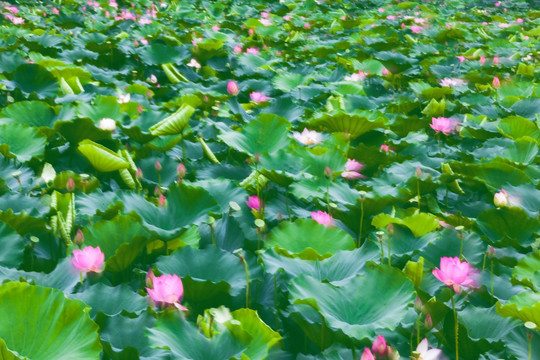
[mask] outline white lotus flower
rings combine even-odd
[[[439,84],[443,87],[452,87],[464,85],[467,83],[465,80],[457,78],[445,78],[441,80],[440,80]]]
[[[293,132],[293,136],[296,140],[305,145],[312,145],[321,143],[322,139],[322,134],[315,131],[307,130],[309,129],[305,128],[304,129],[302,133],[297,132]]]
[[[110,131],[114,131],[116,127],[116,125],[115,120],[108,118],[102,118],[99,123],[99,127],[103,130]]]
[[[191,59],[191,60],[187,65],[187,66],[197,68],[195,69],[200,69],[201,67],[200,63],[198,63],[195,59]]]
[[[415,354],[417,360],[438,360],[442,354],[442,350],[438,349],[428,349],[429,346],[427,338],[424,338],[419,344],[414,353],[414,356]]]

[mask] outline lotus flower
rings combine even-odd
[[[110,131],[114,131],[116,126],[115,120],[108,118],[102,118],[99,123],[99,127],[103,130]]]
[[[499,78],[496,75],[493,79],[492,84],[493,88],[497,89],[501,86]]]
[[[345,165],[345,170],[341,174],[342,177],[349,179],[354,179],[365,178],[365,176],[359,173],[364,167],[364,165],[353,159],[348,159],[347,163]]]
[[[442,117],[438,117],[440,118],[432,118],[432,124],[429,124],[431,128],[437,132],[435,133],[441,132],[447,135],[456,131],[458,126],[458,120]]]
[[[72,263],[79,271],[84,272],[93,272],[100,273],[104,270],[100,268],[104,265],[104,254],[101,250],[99,246],[95,248],[90,246],[87,246],[81,250],[77,249],[73,250],[73,254]]]
[[[238,94],[239,90],[238,84],[234,81],[229,81],[227,85],[227,90],[232,96],[236,96]]]
[[[344,80],[345,79],[347,81],[362,81],[365,79],[366,75],[362,70],[359,70],[358,73],[354,73],[350,76],[345,76]]]
[[[362,355],[360,359],[361,360],[376,360],[374,356],[369,348],[364,348],[363,354]]]
[[[508,205],[508,196],[507,192],[503,189],[501,189],[501,191],[497,193],[495,193],[494,198],[494,202],[495,206],[500,207],[504,207]]]
[[[201,67],[200,63],[197,62],[195,58],[194,60],[193,57],[188,64],[187,65],[187,66],[197,68],[195,69],[200,69]]]
[[[464,62],[466,58],[463,56],[455,56],[459,59],[460,63],[463,63]]]
[[[333,219],[331,215],[326,212],[320,211],[316,212],[312,212],[311,215],[312,219],[316,221],[316,222],[320,224],[328,227],[333,225]]]
[[[468,262],[461,262],[458,257],[442,257],[440,261],[440,270],[438,267],[432,272],[435,277],[446,285],[452,287],[456,293],[460,293],[461,287],[470,287],[475,285],[475,280],[471,277],[474,275],[475,271]]]
[[[250,99],[257,103],[264,102],[269,100],[268,96],[260,92],[254,92],[250,93]]]
[[[372,346],[372,352],[377,356],[381,358],[385,358],[387,355],[388,351],[388,347],[385,340],[384,336],[380,335],[378,335]]]
[[[480,60],[479,58],[479,63],[480,65],[484,65],[486,61],[486,59],[484,55],[481,55]]]
[[[310,145],[317,144],[321,143],[322,139],[322,137],[321,133],[304,128],[303,132],[301,133],[297,132],[293,132],[293,136],[296,140],[305,145]]]
[[[181,279],[175,274],[172,275],[167,274],[157,277],[153,276],[151,280],[152,284],[152,288],[145,288],[154,302],[159,303],[176,305],[175,306],[179,309],[186,311],[189,310],[180,304],[183,296],[183,285]]]
[[[250,48],[246,49],[246,53],[257,55],[259,55],[259,49],[254,47],[255,48]]]
[[[385,152],[388,153],[391,151],[389,146],[385,144],[383,144],[380,146],[380,150]]]
[[[261,206],[261,202],[258,196],[254,195],[252,196],[250,196],[246,202],[246,205],[253,210],[258,211],[259,211]]]
[[[439,84],[443,87],[452,87],[464,85],[467,83],[466,81],[458,78],[443,78],[445,79],[440,80]]]
[[[421,32],[422,28],[420,26],[416,25],[412,25],[411,28],[411,30],[412,32],[417,34]]]
[[[414,353],[416,357],[416,359],[427,360],[435,360],[439,359],[439,358],[442,353],[443,352],[439,349],[432,349],[428,350],[429,345],[427,340],[425,337],[419,344]]]

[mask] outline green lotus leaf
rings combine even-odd
[[[81,102],[77,110],[78,114],[82,117],[87,117],[91,119],[96,123],[99,123],[100,120],[104,118],[109,118],[115,120],[121,120],[123,116],[123,112],[122,112],[116,96],[105,96],[99,95],[92,104],[84,102]]]
[[[513,207],[509,208],[505,207],[498,209],[492,209],[486,210],[480,213],[477,218],[477,225],[480,229],[493,243],[505,246],[510,245],[516,247],[527,247],[534,243],[534,234],[540,230],[540,221],[529,217],[525,211],[519,208]]]
[[[540,98],[528,98],[515,102],[511,108],[517,115],[522,116],[529,119],[534,120],[536,116],[539,112],[540,106]]]
[[[0,153],[7,157],[16,157],[19,161],[24,162],[29,160],[33,157],[42,158],[47,140],[36,128],[16,123],[11,123],[9,124],[0,125]]]
[[[189,246],[185,246],[173,252],[171,255],[162,257],[156,262],[156,267],[161,273],[168,274],[176,274],[181,277],[184,284],[185,294],[185,298],[188,302],[207,301],[218,294],[229,293],[234,296],[246,287],[246,280],[243,265],[235,255],[214,246],[210,246],[204,249],[196,249]]]
[[[14,122],[37,127],[52,127],[55,118],[55,114],[52,108],[47,103],[40,101],[20,101],[12,104],[4,108],[0,113],[0,123],[5,122]]]
[[[273,114],[261,114],[258,118],[251,121],[247,126],[243,127],[242,131],[232,131],[229,129],[222,129],[222,133],[218,137],[228,145],[239,151],[253,155],[256,153],[263,154],[264,152],[273,153],[282,148],[286,148],[290,142],[287,136],[290,124],[287,120]]]
[[[513,278],[535,290],[540,292],[540,250],[537,250],[524,257],[519,260],[512,273]]]
[[[234,323],[229,321],[226,325],[236,338],[246,338],[242,333],[247,333],[250,338],[243,356],[247,356],[249,359],[256,360],[263,360],[267,358],[269,349],[278,343],[282,339],[281,335],[273,330],[260,318],[256,311],[249,309],[239,309],[231,313]]]
[[[169,349],[174,355],[175,359],[182,360],[229,360],[230,358],[239,356],[247,347],[240,339],[235,338],[233,334],[229,331],[225,331],[215,334],[210,338],[199,332],[196,326],[190,322],[180,319],[172,313],[160,318],[152,328],[148,329],[148,336],[151,344],[155,347]]]
[[[101,145],[90,140],[83,140],[78,144],[78,149],[98,171],[109,172],[129,168],[129,163],[120,156],[109,149]]]
[[[349,114],[341,112],[332,115],[324,115],[313,119],[309,122],[313,126],[318,126],[331,132],[346,132],[354,139],[372,130],[385,127],[385,122],[384,118],[376,113],[370,114],[366,113],[365,115]]]
[[[140,223],[130,216],[120,215],[111,220],[102,220],[84,228],[83,232],[86,245],[89,245],[94,247],[99,246],[105,255],[106,270],[116,272],[126,269],[135,259],[139,254],[143,247],[145,242],[145,238],[149,235]],[[144,238],[139,240],[140,237]]]
[[[1,221],[0,222],[0,245],[2,249],[0,253],[0,266],[4,266],[8,267],[17,268],[21,263],[23,259],[24,247],[24,238],[23,238],[7,224]]]
[[[134,194],[127,194],[123,196],[125,212],[135,211],[142,220],[142,222],[146,229],[156,236],[165,241],[172,240],[183,232],[183,230],[193,225],[199,225],[204,221],[206,221],[210,212],[219,211],[219,207],[213,197],[205,190],[201,188],[182,185],[179,186],[172,184],[166,197],[168,203],[163,207],[157,207],[153,204]]]
[[[88,287],[82,292],[69,295],[70,298],[79,300],[89,305],[92,309],[90,314],[93,318],[99,311],[108,316],[114,316],[124,312],[132,314],[137,314],[146,309],[149,304],[145,298],[134,291],[126,284],[123,284],[113,287],[100,283]]]
[[[540,130],[537,125],[533,122],[529,120],[522,117],[516,116],[511,116],[500,120],[497,127],[502,134],[508,137],[512,138],[516,140],[525,137],[529,137],[534,139],[538,143],[540,140]]]
[[[195,111],[195,109],[189,105],[183,105],[174,113],[149,128],[150,133],[155,136],[172,135],[181,134],[184,129],[189,125],[189,120]]]
[[[483,308],[472,306],[467,306],[459,312],[459,322],[464,325],[467,329],[469,337],[474,340],[484,339],[492,343],[502,340],[512,329],[518,325],[516,321],[502,317],[495,312],[495,307],[487,308]],[[489,327],[485,325],[489,323]]]
[[[365,274],[356,276],[346,284],[338,286],[320,282],[312,277],[303,275],[293,280],[289,288],[290,300],[295,304],[306,304],[316,309],[320,314],[329,328],[336,331],[341,330],[345,334],[353,339],[360,340],[367,338],[372,339],[384,328],[393,329],[403,320],[407,313],[407,308],[413,301],[415,297],[413,284],[406,277],[403,273],[393,268],[371,267]]]
[[[335,227],[327,227],[317,223],[313,220],[300,219],[293,222],[285,222],[279,227],[274,228],[270,234],[268,239],[265,243],[265,247],[269,248],[273,247],[279,252],[291,257],[297,257],[308,260],[323,259],[330,257],[337,252],[341,250],[353,250],[355,247],[355,241],[347,232]]]
[[[419,237],[433,231],[439,227],[439,222],[438,218],[434,215],[429,213],[417,213],[410,216],[405,217],[402,219],[394,217],[388,214],[379,214],[374,217],[372,221],[372,225],[378,228],[385,228],[389,223],[399,224],[403,225],[407,227],[411,230],[415,237]]]
[[[535,324],[537,329],[540,328],[540,293],[532,291],[525,291],[510,298],[506,303],[502,304],[498,301],[497,305],[497,313],[505,317],[512,317],[517,318],[525,322],[531,322]]]
[[[59,120],[55,122],[54,129],[62,135],[66,140],[72,144],[76,144],[84,140],[100,141],[111,138],[111,131],[103,130],[96,126],[95,122],[89,118],[77,118],[67,121]]]
[[[0,337],[5,343],[10,351],[15,351],[22,356],[29,359],[42,360],[54,359],[59,360],[77,359],[84,360],[94,360],[98,358],[102,349],[98,334],[98,326],[90,318],[87,313],[87,308],[80,302],[67,299],[61,291],[54,289],[30,285],[26,283],[10,282],[0,285]]]
[[[27,94],[36,93],[39,98],[53,98],[57,95],[59,88],[59,84],[56,78],[42,66],[34,64],[22,64],[16,70],[14,76],[13,84],[23,92]]]
[[[148,46],[143,47],[138,49],[137,51],[141,59],[145,64],[152,65],[156,65],[168,63],[176,63],[182,60],[187,57],[188,51],[181,51],[180,48],[170,46],[160,43],[154,42]]]
[[[305,80],[305,78],[303,75],[295,73],[281,73],[273,78],[272,82],[275,88],[287,93],[291,91],[295,88],[303,84]]]
[[[20,54],[16,52],[7,51],[3,51],[0,55],[0,73],[8,73],[13,71],[19,66],[26,63],[25,57]]]

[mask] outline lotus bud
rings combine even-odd
[[[499,58],[495,56],[493,59],[493,64],[495,65],[499,65]]]
[[[493,79],[492,84],[492,86],[496,89],[500,88],[501,85],[500,82],[499,78],[495,76]]]
[[[166,199],[164,195],[160,193],[158,203],[160,207],[164,207],[166,204]]]
[[[140,181],[143,177],[143,173],[141,168],[139,166],[136,171],[136,179]]]
[[[75,189],[75,183],[72,177],[70,177],[67,182],[66,184],[66,188],[68,192],[73,192]]]
[[[239,92],[239,88],[237,83],[236,82],[231,80],[231,81],[228,82],[227,86],[227,90],[232,96],[236,96]]]
[[[388,347],[385,340],[384,336],[380,335],[378,335],[372,346],[372,352],[378,357],[382,358],[386,358],[388,351]]]
[[[495,250],[493,246],[489,245],[487,250],[486,252],[486,256],[489,258],[493,258],[495,255]]]
[[[504,207],[508,205],[508,196],[505,190],[503,189],[501,189],[501,191],[495,194],[494,197],[494,202],[495,206],[500,207]]]
[[[431,315],[428,313],[426,316],[424,324],[427,330],[429,330],[433,327],[433,323]]]
[[[254,155],[252,160],[253,164],[255,164],[259,163],[260,159],[260,155],[257,151]]]
[[[382,73],[384,77],[389,76],[390,73],[388,69],[386,67],[382,69]]]
[[[155,186],[154,191],[154,196],[159,196],[159,195],[161,192],[159,187],[157,186]]]
[[[415,171],[416,176],[419,178],[423,177],[422,176],[422,169],[421,171],[420,167],[417,167]]]
[[[83,245],[84,241],[84,235],[80,228],[78,230],[74,238],[74,243],[79,246],[79,247]]]
[[[157,172],[161,172],[162,170],[162,166],[158,160],[156,160],[155,164],[155,168]]]
[[[146,287],[151,288],[153,288],[153,284],[154,274],[152,270],[153,269],[150,269],[147,274],[146,278],[145,279]]]
[[[179,179],[183,179],[185,177],[186,173],[186,168],[184,164],[180,163],[177,168],[177,174],[179,178]]]
[[[324,173],[325,177],[330,178],[331,178],[332,174],[332,170],[328,167],[330,166],[326,166],[324,170]]]
[[[391,237],[393,235],[394,231],[394,225],[391,223],[389,223],[386,228],[386,232],[389,237]]]
[[[416,297],[414,304],[414,308],[417,313],[421,313],[422,311],[423,304],[420,298],[418,297]]]
[[[366,347],[363,352],[362,356],[361,356],[360,360],[376,360],[370,349]]]
[[[479,63],[481,66],[485,64],[486,60],[485,56],[483,55],[482,54],[479,60]]]

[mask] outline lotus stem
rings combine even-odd
[[[359,232],[357,246],[358,249],[362,244],[362,233],[363,227],[364,209],[364,203],[362,200],[361,205],[361,214]]]
[[[454,324],[455,340],[455,344],[456,360],[459,360],[459,348],[458,337],[459,333],[458,331],[459,327],[458,320],[457,312],[455,308],[454,295],[456,294],[453,294],[451,298],[452,307],[454,314]]]
[[[243,263],[246,277],[246,308],[249,309],[249,291],[250,281],[248,265],[246,261],[244,256],[240,256],[241,259]]]
[[[293,222],[292,221],[289,205],[288,198],[288,192],[286,188],[285,197],[285,202],[288,216],[289,222]]]
[[[83,275],[82,271],[78,272],[80,273],[80,282],[82,285],[83,281]]]
[[[327,210],[328,214],[330,214],[330,210],[329,195],[329,181],[330,181],[327,177],[326,188],[326,196]]]
[[[417,178],[417,203],[419,213],[420,211],[420,197],[421,199],[420,192],[420,178]]]
[[[491,302],[493,305],[494,289],[493,275],[494,271],[494,263],[492,258],[491,261],[491,266],[490,283],[491,301]]]
[[[388,237],[388,265],[391,266],[391,240],[392,236],[390,234]]]
[[[417,346],[420,342],[420,325],[419,316],[417,316],[416,327],[417,342]]]
[[[528,341],[528,360],[531,360],[532,354],[532,341],[533,335],[528,333],[527,335]]]

